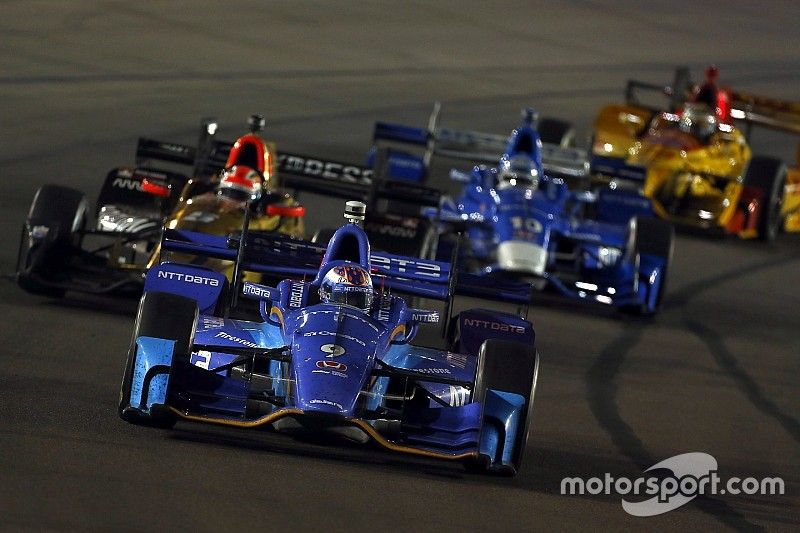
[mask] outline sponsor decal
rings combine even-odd
[[[336,361],[324,360],[320,360],[316,362],[317,368],[328,370],[335,370],[341,372],[347,372],[347,365],[343,363]]]
[[[437,375],[447,375],[451,374],[450,369],[444,368],[414,368],[413,371],[424,374]]]
[[[203,316],[201,320],[202,320],[202,325],[203,329],[218,329],[224,327],[225,323],[224,319],[219,317],[207,316]]]
[[[418,275],[434,278],[439,278],[441,274],[441,269],[438,264],[398,257],[381,256],[376,254],[371,256],[372,263],[375,268],[393,271],[400,273],[412,272]]]
[[[524,327],[496,322],[484,320],[465,318],[464,321],[465,326],[486,329],[503,332],[508,332],[518,334],[522,334],[526,331]]]
[[[118,177],[112,181],[112,187],[130,190],[134,190],[142,192],[142,185],[140,180],[132,178]]]
[[[243,294],[254,297],[264,299],[271,299],[271,294],[272,294],[270,289],[257,284],[246,282],[243,287]]]
[[[49,231],[49,227],[41,225],[31,227],[29,233],[30,237],[34,239],[43,239],[48,235]]]
[[[139,179],[147,179],[163,181],[167,180],[168,178],[167,174],[159,172],[150,171],[142,169],[136,169],[132,174],[133,177]]]
[[[219,215],[215,213],[209,212],[198,211],[194,211],[183,217],[183,221],[191,222],[195,222],[199,223],[206,224],[213,222],[219,219]]]
[[[335,407],[340,410],[344,410],[341,404],[325,399],[313,399],[308,402],[310,404],[320,404],[329,405]]]
[[[340,333],[329,331],[323,330],[321,331],[312,331],[304,332],[302,336],[306,337],[321,336],[325,336],[336,337],[349,340],[357,343],[362,346],[366,346],[366,343],[360,339],[344,333]],[[328,346],[336,346],[332,344],[327,345]]]
[[[159,142],[158,147],[163,150],[185,155],[190,155],[191,149],[183,145],[171,143]]]
[[[291,287],[289,298],[289,307],[294,308],[300,308],[302,305],[303,296],[304,292],[304,284],[298,283],[293,283]]]
[[[411,319],[416,322],[423,323],[439,323],[440,319],[440,316],[438,312],[424,311],[425,312],[412,313]]]
[[[312,373],[319,373],[330,374],[342,378],[347,378],[347,365],[338,361],[324,360],[320,360],[316,362],[316,367],[321,370],[313,370]]]
[[[448,352],[445,357],[446,361],[453,366],[460,369],[465,369],[467,364],[467,356],[463,354],[453,353]]]
[[[393,237],[397,237],[405,239],[414,239],[418,232],[413,228],[377,223],[367,223],[365,226],[365,230],[373,234],[386,235]]]
[[[390,313],[392,305],[392,298],[389,296],[380,296],[379,301],[377,315],[377,320],[383,322],[388,321],[390,317]]]
[[[343,355],[345,351],[344,347],[336,344],[323,344],[320,348],[321,351],[325,353],[327,358],[334,358]]]
[[[311,243],[292,242],[287,240],[280,240],[261,237],[254,237],[252,240],[252,247],[259,250],[266,251],[272,251],[278,253],[289,253],[301,251],[320,252],[325,250],[325,247]],[[250,246],[250,241],[247,242]]]
[[[204,369],[209,371],[209,367],[211,358],[211,352],[202,350],[195,353],[193,353],[190,362],[193,365]]]
[[[298,155],[286,154],[279,154],[278,158],[279,172],[287,172],[309,176],[320,177],[324,179],[339,180],[348,181],[358,183],[370,184],[373,172],[371,169],[349,164],[322,160]]]
[[[409,168],[418,169],[422,168],[422,162],[416,159],[394,155],[391,155],[389,159],[392,166],[404,168]]]
[[[261,348],[258,344],[229,334],[225,332],[220,332],[215,335],[215,338],[219,338],[240,344],[247,347],[252,348]]]
[[[220,281],[218,279],[189,274],[161,270],[157,273],[159,278],[185,282],[194,284],[214,286],[215,287],[220,285]]]

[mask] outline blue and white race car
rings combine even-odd
[[[508,136],[499,155],[499,136],[472,132],[448,132],[449,146],[444,155],[486,161],[494,156],[495,166],[476,166],[470,174],[452,170],[449,177],[465,185],[455,198],[445,198],[438,209],[427,210],[440,227],[437,257],[447,256],[451,235],[460,231],[466,233],[467,241],[460,248],[463,267],[472,273],[531,283],[538,289],[552,289],[566,297],[610,305],[635,314],[654,315],[661,305],[672,255],[674,233],[671,225],[654,217],[649,199],[632,189],[572,190],[565,180],[579,177],[589,169],[585,158],[576,150],[550,146],[544,152],[535,124],[535,113],[529,109],[523,112],[523,123]],[[415,137],[408,126],[381,124],[380,138],[420,145],[424,130],[418,130]],[[389,170],[406,160],[405,167],[428,167],[424,156],[394,151],[388,154]],[[427,153],[443,153],[427,145]]]
[[[513,314],[473,309],[451,317],[453,291],[470,279],[456,281],[448,263],[372,252],[362,226],[364,204],[352,201],[351,222],[338,229],[326,247],[280,236],[247,232],[247,221],[240,236],[223,237],[166,228],[162,250],[228,259],[235,263],[232,283],[219,273],[189,264],[162,262],[148,272],[121,388],[119,415],[128,422],[170,428],[178,419],[246,428],[265,426],[281,431],[321,432],[364,443],[371,441],[389,450],[465,463],[489,471],[513,474],[520,469],[530,428],[539,361],[531,322]],[[445,301],[444,350],[411,345],[420,325],[439,323],[440,313],[409,307],[399,293]],[[229,318],[240,295],[259,302],[261,320],[253,321]],[[274,287],[241,281],[244,271],[293,276]]]

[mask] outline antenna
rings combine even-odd
[[[362,226],[364,219],[365,221],[366,204],[360,201],[347,201],[345,206],[344,217],[349,222],[357,225]]]
[[[252,133],[257,133],[264,130],[265,126],[265,120],[264,116],[257,114],[252,114],[248,119],[248,124]]]

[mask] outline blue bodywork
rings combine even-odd
[[[448,299],[451,282],[450,263],[370,252],[367,236],[357,224],[347,224],[338,230],[327,247],[267,234],[245,234],[244,254],[236,240],[186,231],[165,230],[163,249],[239,261],[241,270],[293,276],[272,287],[245,281],[239,294],[258,303],[262,320],[239,320],[226,317],[224,297],[228,283],[225,277],[200,267],[164,262],[149,270],[144,292],[171,293],[196,300],[199,312],[189,353],[174,353],[175,341],[142,336],[135,339],[133,374],[130,387],[130,408],[146,416],[155,406],[178,418],[243,427],[271,425],[277,429],[327,431],[356,440],[372,440],[395,451],[455,460],[484,460],[495,469],[515,469],[512,460],[529,406],[527,397],[501,390],[487,389],[483,398],[473,398],[482,342],[492,337],[534,345],[533,325],[516,315],[484,310],[465,311],[457,317],[459,340],[451,345],[452,351],[410,345],[420,325],[439,323],[439,312],[410,308],[397,291],[414,296]],[[345,261],[357,263],[374,273],[375,301],[370,313],[345,305],[319,302],[318,287],[326,272]]]
[[[469,173],[451,170],[451,178],[465,185],[455,198],[443,198],[439,209],[426,209],[427,214],[438,225],[440,237],[436,258],[451,258],[453,242],[442,236],[459,230],[468,238],[459,248],[461,269],[475,275],[504,279],[506,292],[526,293],[530,288],[554,290],[566,297],[629,309],[644,314],[655,314],[659,304],[669,258],[633,250],[636,217],[654,217],[651,202],[636,189],[606,187],[595,191],[571,189],[565,180],[588,179],[591,164],[585,151],[542,143],[535,125],[535,111],[525,108],[522,123],[508,136],[436,127],[438,109],[436,105],[427,129],[381,122],[376,124],[369,161],[374,164],[379,151],[378,143],[389,144],[384,153],[384,175],[393,180],[425,181],[432,155],[482,162],[493,166],[478,165]],[[512,167],[534,174],[539,182],[536,186],[514,185],[498,180],[501,171]],[[398,144],[426,151],[422,154],[399,149]],[[634,169],[616,169],[630,174]]]
[[[443,233],[452,227],[463,229],[468,239],[468,246],[463,246],[463,262],[474,273],[532,282],[537,288],[550,288],[567,297],[617,306],[642,307],[647,312],[655,312],[665,265],[665,258],[644,254],[635,254],[631,248],[635,217],[653,215],[649,200],[634,190],[606,189],[596,192],[571,190],[562,178],[548,176],[542,167],[539,136],[532,121],[528,118],[511,134],[498,167],[476,166],[470,174],[451,171],[452,179],[465,183],[461,193],[453,199],[446,199],[438,210],[429,210],[429,215],[439,222]],[[522,164],[528,174],[538,177],[538,186],[532,186],[499,180],[501,169],[513,165],[517,167]],[[443,246],[438,255],[450,252]]]

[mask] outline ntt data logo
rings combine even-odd
[[[717,473],[718,464],[713,456],[700,452],[693,452],[674,456],[657,463],[644,471],[643,475],[635,479],[624,477],[615,477],[607,472],[603,478],[595,477],[586,479],[578,477],[569,477],[561,480],[561,494],[578,495],[591,494],[622,495],[622,508],[631,515],[642,517],[659,515],[680,507],[700,495],[744,494],[749,495],[759,494],[766,495],[785,494],[785,481],[778,477],[767,477],[760,479],[752,477],[743,478],[733,477],[723,480]]]

